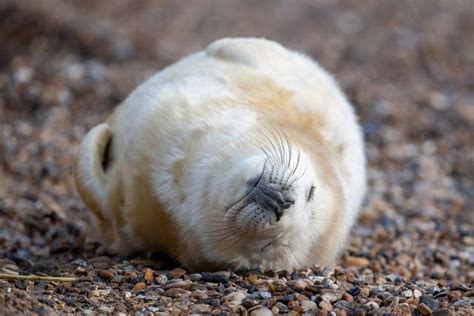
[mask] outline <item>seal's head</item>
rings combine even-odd
[[[304,147],[312,142],[301,139],[297,135],[284,133],[276,129],[251,131],[251,137],[239,136],[238,140],[229,140],[216,147],[216,151],[200,161],[201,167],[194,166],[194,170],[200,170],[195,182],[203,185],[195,186],[194,201],[201,201],[200,205],[190,205],[188,209],[197,208],[198,212],[190,215],[183,223],[187,228],[188,243],[204,257],[207,267],[213,264],[217,267],[278,269],[283,268],[299,267],[316,263],[326,264],[332,257],[323,253],[329,246],[331,229],[337,230],[334,226],[338,222],[340,214],[333,181],[327,180],[333,176],[330,163],[316,156],[317,149]],[[179,258],[192,266],[193,259]],[[194,220],[188,221],[191,216]]]

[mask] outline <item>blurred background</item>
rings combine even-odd
[[[97,246],[86,238],[86,211],[74,190],[71,174],[71,163],[80,140],[87,130],[104,119],[142,80],[183,56],[204,48],[215,39],[228,36],[256,36],[275,40],[286,46],[306,53],[316,59],[337,79],[357,110],[366,138],[370,187],[367,201],[346,255],[361,256],[371,259],[371,268],[386,273],[396,273],[408,279],[419,278],[470,281],[474,280],[474,200],[474,4],[471,0],[429,1],[242,1],[171,1],[133,0],[113,1],[72,0],[10,1],[0,0],[0,256],[14,261],[23,270],[65,269],[60,264],[81,256],[93,256]]]

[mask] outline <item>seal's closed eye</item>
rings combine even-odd
[[[309,202],[313,200],[314,196],[315,186],[312,185],[309,192],[307,199],[307,202]]]

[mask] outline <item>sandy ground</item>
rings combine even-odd
[[[335,315],[377,313],[444,315],[451,313],[470,314],[474,304],[474,31],[474,6],[471,1],[157,1],[146,0],[128,1],[54,0],[26,1],[0,1],[0,274],[79,277],[76,283],[0,279],[0,314],[68,312],[101,313],[147,312],[200,313],[236,312],[257,315],[270,311],[274,313],[331,313]],[[353,232],[349,246],[334,268],[311,267],[300,271],[262,271],[189,274],[172,262],[102,256],[87,230],[88,213],[75,192],[71,175],[71,163],[80,140],[89,128],[102,121],[121,100],[141,81],[166,65],[224,36],[251,36],[266,37],[313,56],[338,79],[356,108],[366,136],[370,190],[359,221]]]

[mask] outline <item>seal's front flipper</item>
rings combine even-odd
[[[109,149],[112,138],[112,132],[108,124],[104,123],[92,128],[85,136],[80,146],[76,162],[74,168],[74,177],[77,189],[87,207],[96,215],[99,221],[106,221],[103,215],[107,189],[107,176],[104,170],[108,167],[109,161]]]

